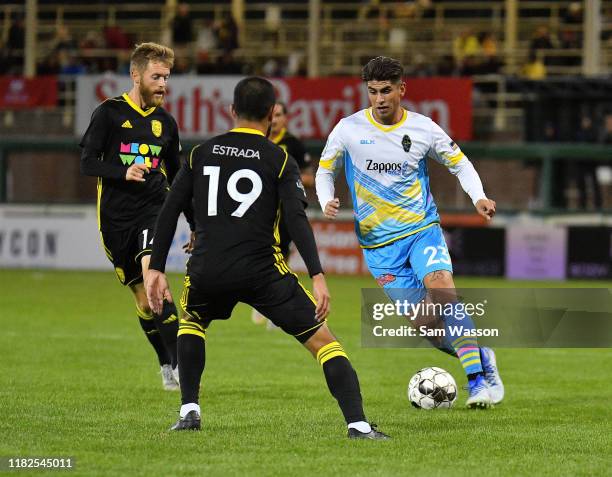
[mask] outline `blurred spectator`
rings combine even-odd
[[[502,64],[498,56],[498,50],[497,41],[494,34],[489,32],[484,32],[480,34],[480,43],[482,54],[482,63],[479,69],[481,74],[498,74]]]
[[[603,144],[612,144],[612,113],[607,113],[604,118],[603,127],[599,135],[599,142]]]
[[[239,45],[238,38],[238,27],[231,13],[226,13],[223,19],[213,25],[213,31],[217,40],[217,47],[226,52],[233,52],[233,50],[237,49]]]
[[[581,50],[582,46],[582,39],[580,33],[574,29],[568,28],[563,28],[560,32],[560,46],[564,49],[580,50],[575,54],[565,55],[557,59],[555,63],[564,66],[580,66],[582,62],[582,54]]]
[[[270,42],[275,46],[278,46],[279,40],[279,30],[281,25],[282,17],[282,13],[281,9],[279,5],[266,5],[265,12],[265,30],[264,37],[265,41]]]
[[[173,46],[178,47],[184,47],[189,45],[194,39],[193,28],[193,21],[189,13],[189,5],[186,3],[180,3],[177,8],[177,11],[172,22],[172,34]]]
[[[53,50],[59,53],[66,52],[71,55],[77,54],[78,50],[77,42],[73,38],[68,28],[63,25],[61,25],[57,28],[55,36],[52,42],[53,46]]]
[[[84,60],[88,73],[98,73],[105,70],[106,63],[104,58],[101,54],[100,50],[104,49],[105,47],[104,39],[99,31],[95,30],[89,30],[84,37],[79,43],[80,54]],[[116,69],[116,65],[114,65],[113,70]]]
[[[204,75],[213,74],[216,72],[216,65],[212,62],[208,51],[198,51],[197,56],[196,73],[200,75]]]
[[[133,42],[128,34],[119,26],[108,26],[104,28],[104,37],[107,48],[111,49],[126,50],[130,50],[133,46]]]
[[[569,5],[564,15],[563,20],[564,24],[581,25],[583,21],[583,10],[581,2],[576,1],[569,4]]]
[[[77,75],[86,73],[86,69],[80,58],[73,52],[66,50],[57,50],[60,66],[60,74],[67,75]]]
[[[572,169],[569,176],[575,178],[578,192],[579,208],[587,210],[589,191],[592,191],[593,200],[593,204],[596,209],[602,208],[602,191],[596,175],[598,165],[597,161],[581,160],[572,162]],[[582,115],[580,125],[576,133],[575,139],[577,142],[592,143],[597,141],[597,132],[593,124],[591,117],[587,115]]]
[[[458,74],[454,59],[452,55],[443,55],[436,66],[436,71],[437,75],[442,76],[455,76]]]
[[[235,59],[230,51],[226,51],[219,57],[217,61],[215,73],[219,74],[236,75],[243,74],[244,70],[244,65],[240,62]]]
[[[428,77],[433,76],[434,70],[432,66],[424,55],[420,53],[414,54],[414,56],[412,61],[406,69],[405,76],[416,77]]]
[[[266,61],[262,67],[262,75],[269,78],[276,78],[285,76],[285,71],[283,67],[281,58],[275,58],[271,57]]]
[[[529,58],[527,63],[522,66],[521,75],[527,79],[532,80],[540,80],[545,79],[547,74],[546,67],[542,61],[538,58],[536,53],[537,52],[533,51],[529,53]]]
[[[476,56],[481,54],[481,46],[477,36],[472,29],[468,29],[455,38],[453,45],[453,52],[455,60],[458,65],[462,65],[465,58],[471,56]]]
[[[61,69],[59,58],[59,53],[56,51],[52,51],[44,60],[37,65],[37,75],[56,75],[60,73]]]
[[[174,65],[172,69],[172,75],[192,74],[192,69],[191,62],[189,58],[185,56],[176,56]]]
[[[198,26],[197,30],[198,32],[196,40],[196,48],[197,52],[209,52],[215,49],[216,43],[215,35],[211,26],[210,22],[206,22]]]
[[[12,74],[19,75],[23,74],[23,66],[25,42],[25,33],[24,20],[22,14],[16,14],[9,28],[7,38],[3,55],[5,59],[6,66],[6,70],[4,74]]]
[[[534,35],[530,43],[530,53],[534,53],[536,54],[541,50],[546,50],[553,49],[555,46],[553,42],[553,39],[548,29],[548,27],[544,26],[540,26],[535,30]],[[544,57],[544,64],[554,64],[554,58],[552,62],[551,59]]]

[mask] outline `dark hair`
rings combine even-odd
[[[234,101],[233,105],[236,115],[242,119],[255,120],[262,120],[269,114],[270,110],[276,103],[276,98],[273,86],[268,80],[258,77],[252,76],[241,80],[236,86],[234,90]]]
[[[379,56],[372,59],[363,67],[361,77],[364,82],[372,81],[390,81],[394,83],[401,81],[404,71],[402,64],[397,60],[389,57]]]

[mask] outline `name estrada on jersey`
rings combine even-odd
[[[445,166],[458,177],[463,188],[475,202],[486,197],[479,178],[471,163],[452,139],[432,119],[417,113],[405,110],[402,119],[397,123],[389,126],[378,123],[373,116],[372,109],[368,108],[343,119],[338,123],[329,136],[321,157],[316,177],[317,194],[323,211],[328,202],[334,198],[334,180],[343,165],[353,204],[356,232],[361,248],[372,248],[381,246],[424,229],[440,221],[436,205],[430,191],[427,161],[428,156]]]
[[[84,174],[98,177],[98,208],[100,229],[104,231],[118,230],[129,228],[136,217],[147,214],[148,210],[155,208],[155,214],[165,198],[168,186],[178,171],[180,164],[180,145],[177,125],[173,117],[161,107],[150,108],[145,111],[135,104],[127,94],[106,100],[93,111],[91,122],[79,145],[83,148],[81,167]],[[145,182],[126,181],[125,177],[127,169],[133,164],[145,164],[151,171],[144,176]]]

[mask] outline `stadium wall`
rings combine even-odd
[[[470,222],[467,217],[458,222],[450,216],[442,218],[445,235],[453,261],[454,270],[458,275],[503,276],[512,279],[553,279],[562,280],[568,278],[612,279],[612,224],[586,225],[568,225],[548,220],[509,221],[501,217],[495,227],[479,226],[476,221]],[[92,206],[58,206],[2,205],[0,209],[0,268],[35,268],[109,270],[110,265],[102,250],[98,229],[96,208]],[[312,221],[323,266],[326,272],[336,274],[368,274],[367,269],[357,242],[352,221],[346,220],[335,222],[324,221],[314,217]],[[169,256],[167,270],[183,273],[186,259],[181,246],[188,241],[189,227],[181,216]],[[305,266],[298,254],[293,253],[289,263],[295,272],[306,272]]]

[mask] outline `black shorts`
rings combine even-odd
[[[319,322],[315,320],[315,301],[311,294],[300,284],[296,276],[288,273],[277,280],[265,283],[248,288],[241,288],[224,292],[207,293],[205,286],[200,289],[198,283],[192,283],[189,276],[185,276],[185,286],[181,300],[181,304],[187,315],[184,320],[189,328],[189,321],[195,321],[198,329],[206,329],[213,320],[222,320],[229,319],[234,308],[238,302],[247,303],[287,333],[293,336],[302,343],[306,342],[325,321]]]
[[[113,264],[119,281],[124,285],[132,285],[143,281],[142,273],[141,260],[143,256],[150,255],[157,216],[155,215],[147,215],[149,216],[139,218],[136,224],[128,229],[119,231],[101,232],[101,238],[103,247],[108,258]]]

